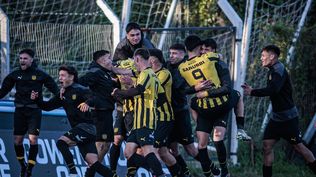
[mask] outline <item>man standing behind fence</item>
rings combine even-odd
[[[33,90],[39,93],[39,99],[42,99],[42,94],[43,84],[50,91],[54,94],[58,94],[58,88],[56,84],[52,78],[48,74],[41,70],[37,68],[35,63],[33,60],[35,53],[32,49],[25,49],[19,52],[19,59],[20,67],[12,72],[7,76],[5,78],[2,84],[0,91],[0,98],[2,98],[10,92],[15,85],[15,89],[16,87],[15,100],[14,102],[16,107],[14,115],[14,146],[17,158],[20,164],[21,168],[20,176],[23,177],[27,176],[27,177],[31,176],[33,168],[36,162],[36,157],[38,153],[38,147],[37,140],[40,132],[41,120],[42,115],[41,110],[37,105],[34,100],[29,99]],[[24,136],[28,131],[30,144],[28,159],[27,165],[24,158],[24,153],[23,140]]]
[[[316,161],[314,156],[310,150],[305,147],[301,140],[301,135],[298,124],[298,112],[292,97],[292,86],[289,75],[285,67],[278,59],[281,50],[275,45],[268,45],[262,49],[261,58],[262,66],[269,68],[267,84],[265,88],[254,89],[250,86],[246,84],[242,85],[245,95],[261,97],[269,96],[272,104],[272,111],[273,115],[269,121],[266,127],[263,138],[264,165],[263,166],[263,177],[272,177],[272,165],[274,158],[273,147],[280,138],[283,138],[293,145],[294,149],[303,156],[311,170],[316,174]]]

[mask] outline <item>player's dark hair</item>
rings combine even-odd
[[[180,50],[184,52],[186,52],[185,46],[183,44],[177,43],[172,45],[168,48],[171,49],[176,50]]]
[[[140,30],[141,32],[141,30],[140,26],[136,23],[135,22],[131,22],[127,24],[126,29],[125,27],[126,33],[127,33],[134,29]]]
[[[19,55],[24,54],[29,54],[27,55],[31,56],[31,58],[34,58],[35,54],[35,52],[31,49],[24,49],[20,51],[19,54]]]
[[[206,46],[207,47],[211,47],[216,53],[217,45],[217,44],[215,40],[211,38],[208,38],[204,40],[203,39],[202,44]]]
[[[93,60],[96,61],[103,56],[110,53],[109,51],[105,50],[100,50],[93,53]]]
[[[265,46],[262,50],[263,51],[272,52],[278,56],[280,55],[280,48],[275,45],[269,45]]]
[[[139,48],[134,52],[134,56],[139,55],[145,60],[148,60],[150,55],[148,50],[144,48]]]
[[[195,35],[191,35],[187,37],[184,42],[185,46],[188,51],[192,51],[197,47],[201,45],[202,43],[201,39],[197,36]]]
[[[76,69],[74,67],[65,65],[61,65],[58,70],[59,71],[65,71],[69,74],[74,76],[74,82],[78,82],[78,73]]]
[[[158,59],[160,63],[164,64],[165,62],[165,58],[164,60],[163,54],[161,50],[157,49],[153,48],[155,49],[148,49],[148,50],[150,54],[150,56],[154,56],[158,58],[156,59]]]

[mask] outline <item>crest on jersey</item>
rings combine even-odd
[[[36,80],[36,75],[32,75],[32,80]]]
[[[76,94],[73,94],[72,96],[72,100],[76,100],[77,98]]]

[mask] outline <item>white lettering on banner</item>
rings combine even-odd
[[[38,145],[40,150],[40,147],[42,151],[39,150],[39,152],[37,156],[37,160],[36,158],[37,163],[44,164],[48,164],[48,158],[47,153],[44,142],[42,139],[38,139]],[[41,152],[43,153],[40,153]]]
[[[7,170],[9,171],[10,169],[8,164],[0,164],[0,176],[3,177],[11,177],[10,173],[8,172],[9,173],[4,172]]]
[[[49,141],[48,139],[44,139],[44,140],[48,154],[49,155],[51,160],[53,164],[56,164],[56,156],[59,162],[59,164],[63,164],[64,163],[62,155],[57,148],[56,143],[54,139],[51,139],[51,144],[50,146]]]
[[[68,177],[68,171],[67,167],[63,166],[58,166],[57,165],[56,170],[57,177]]]
[[[56,170],[57,177],[67,177],[69,176],[68,172],[68,168],[65,166],[58,166],[57,165]],[[76,171],[78,172],[78,176],[81,177],[83,177],[86,171],[86,167],[76,167]]]
[[[78,147],[76,146],[74,149],[74,151],[76,155],[74,156],[78,157],[75,159],[77,159],[75,163],[77,165],[82,165],[82,162],[80,152]]]
[[[8,162],[8,160],[5,155],[6,150],[5,147],[4,143],[1,137],[0,139],[0,155],[2,159],[4,162]]]
[[[82,158],[80,154],[79,148],[76,146],[72,148],[70,148],[70,152],[71,152],[74,158],[74,164],[77,165],[82,165],[82,161],[81,158]]]

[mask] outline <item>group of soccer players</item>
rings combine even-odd
[[[116,169],[122,141],[126,141],[124,155],[127,159],[127,177],[135,176],[137,169],[141,167],[151,171],[154,177],[165,176],[159,158],[165,164],[172,176],[177,177],[192,176],[186,163],[178,149],[178,144],[182,144],[186,152],[200,163],[205,177],[216,176],[226,177],[230,176],[227,165],[227,155],[224,141],[229,113],[233,108],[236,115],[238,134],[241,139],[248,140],[252,139],[243,131],[244,121],[244,107],[242,99],[238,91],[232,89],[231,80],[229,70],[221,55],[216,52],[216,42],[211,39],[201,40],[197,35],[191,35],[186,38],[183,44],[174,44],[169,47],[169,61],[165,61],[162,51],[154,48],[153,44],[144,38],[140,26],[135,23],[129,23],[126,28],[126,37],[117,46],[112,59],[109,51],[101,50],[94,52],[92,61],[87,72],[79,78],[75,67],[63,65],[59,69],[59,80],[61,88],[58,90],[57,86],[51,77],[35,66],[33,50],[27,49],[20,51],[20,67],[5,78],[0,89],[0,98],[4,97],[14,86],[16,87],[15,102],[16,110],[14,116],[14,145],[17,158],[21,166],[20,177],[27,177],[32,176],[32,169],[36,162],[36,157],[38,150],[37,140],[41,122],[41,110],[52,110],[60,107],[64,108],[72,128],[57,140],[57,147],[61,153],[68,167],[70,176],[78,176],[69,147],[77,145],[88,166],[85,176],[90,177],[98,173],[103,176],[112,177],[117,176]],[[313,155],[301,142],[297,125],[297,112],[292,100],[280,98],[272,98],[276,117],[273,122],[269,124],[264,136],[265,160],[263,171],[265,177],[272,176],[272,160],[271,153],[273,144],[281,137],[289,140],[294,146],[305,158],[311,169],[315,172],[316,163]],[[256,90],[247,85],[243,85],[246,95],[261,96],[275,96],[273,88],[260,90]],[[210,160],[207,148],[211,134],[215,146],[220,168]],[[24,158],[23,137],[28,132],[30,141],[30,148],[27,164]],[[42,86],[47,87],[55,96],[49,100],[43,102],[42,93]],[[191,123],[191,116],[196,124],[196,134],[199,146],[195,148]],[[274,67],[276,74],[286,71],[276,62],[269,62],[266,67]],[[286,98],[292,98],[290,86],[286,72],[282,83],[287,83]],[[110,169],[101,164],[107,151],[110,155]],[[264,54],[277,54],[277,49],[269,47],[263,50]],[[277,132],[278,125],[289,127],[286,134]],[[274,104],[276,100],[287,106],[283,107]],[[116,116],[114,124],[112,114],[116,107]],[[279,79],[278,74],[272,76]],[[291,141],[293,135],[296,141]],[[283,87],[276,87],[282,91]]]

